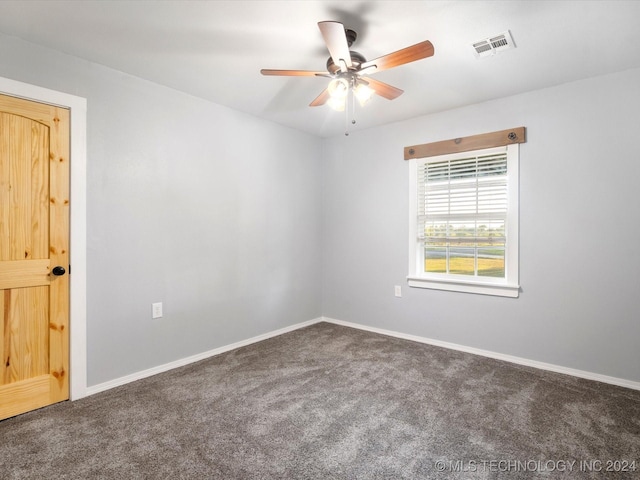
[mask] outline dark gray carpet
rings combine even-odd
[[[0,422],[0,478],[5,479],[375,479],[411,479],[640,478],[640,392],[515,365],[476,356],[325,323],[321,323],[71,403],[66,402]],[[619,474],[605,470],[635,470]]]

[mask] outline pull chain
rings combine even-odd
[[[353,89],[349,89],[345,103],[345,136],[349,136],[349,132],[348,130],[349,124],[348,120],[350,115],[349,114],[349,96],[351,100],[351,115],[352,117],[351,124],[354,125],[356,124],[355,115],[355,111],[356,105],[355,100],[355,96],[352,90]]]
[[[352,106],[352,122],[350,122],[354,125],[356,124],[355,115],[356,104],[355,99],[355,94],[353,90],[351,94]]]
[[[349,110],[349,96],[351,95],[351,91],[350,88],[347,92],[347,97],[345,100],[345,136],[349,136],[348,126]]]
[[[345,100],[345,136],[349,136],[348,125],[349,109],[349,105],[348,98],[346,102]]]

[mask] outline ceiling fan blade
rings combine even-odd
[[[301,70],[287,70],[267,69],[263,69],[260,71],[262,75],[273,76],[326,76],[327,74],[326,72],[322,72]]]
[[[340,67],[341,71],[345,72],[352,66],[351,57],[344,27],[342,23],[331,21],[324,21],[318,23],[319,28],[335,65]]]
[[[327,102],[330,97],[330,95],[328,89],[326,89],[317,97],[311,102],[309,106],[319,106],[323,105]]]
[[[383,82],[367,77],[366,81],[369,87],[377,94],[387,99],[392,100],[396,98],[402,94],[403,90],[397,88]]]
[[[360,70],[375,66],[365,73],[372,73],[384,70],[408,63],[425,58],[429,57],[434,55],[434,48],[429,40],[417,44],[377,58],[363,63],[362,62]]]

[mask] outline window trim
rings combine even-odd
[[[517,298],[520,290],[519,279],[519,142],[498,147],[461,151],[440,155],[434,155],[429,158],[418,160],[413,159],[410,163],[410,182],[409,193],[410,197],[409,220],[409,273],[407,277],[408,285],[412,287]],[[430,273],[426,274],[417,273],[423,269],[422,255],[420,255],[421,242],[417,241],[417,185],[418,165],[427,162],[460,158],[468,155],[485,154],[495,150],[507,151],[508,178],[507,187],[509,202],[506,230],[506,236],[508,245],[505,251],[505,279],[498,279],[487,277],[471,277],[464,275]]]

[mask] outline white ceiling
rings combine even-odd
[[[317,77],[267,77],[260,75],[260,68],[323,70],[329,56],[316,22],[335,19],[360,35],[351,49],[360,52],[369,60],[428,39],[435,47],[435,56],[374,74],[376,78],[406,91],[393,102],[377,96],[367,106],[356,111],[357,125],[348,127],[353,131],[598,75],[640,67],[640,1],[469,1],[241,1],[16,1],[0,0],[0,32],[117,69],[274,122],[324,137],[344,134],[346,116],[327,107],[307,106],[325,87],[329,79]],[[477,60],[471,43],[509,30],[518,48]]]

